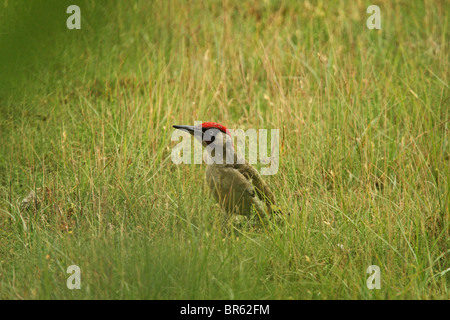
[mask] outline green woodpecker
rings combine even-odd
[[[229,214],[237,214],[250,216],[253,212],[257,213],[260,217],[270,216],[276,211],[275,198],[272,192],[268,186],[262,179],[258,171],[239,155],[235,152],[231,136],[229,130],[222,125],[211,122],[203,123],[199,126],[173,125],[174,128],[187,131],[200,141],[207,150],[207,160],[206,179],[211,192],[214,197],[224,210]]]

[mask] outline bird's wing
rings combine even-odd
[[[236,168],[246,179],[250,180],[253,185],[256,192],[259,198],[264,201],[270,209],[275,203],[275,199],[274,195],[268,186],[261,177],[258,171],[246,161],[246,164],[237,165]]]

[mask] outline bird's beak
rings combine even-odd
[[[193,126],[181,125],[173,125],[173,126],[175,129],[184,130],[188,132],[193,135],[196,131],[202,132],[201,131],[201,129],[199,129]]]

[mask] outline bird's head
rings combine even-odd
[[[226,127],[220,124],[213,122],[205,122],[200,125],[196,126],[182,125],[172,125],[176,129],[183,130],[188,132],[201,142],[204,147],[211,146],[218,147],[222,147],[228,145],[233,147],[233,144],[230,132]]]

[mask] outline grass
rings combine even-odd
[[[444,1],[341,1],[223,1],[153,1],[116,2],[48,1],[22,2],[0,1],[0,16],[5,22],[0,37],[0,203],[0,299],[448,299],[450,278],[449,165],[449,3]],[[280,167],[277,175],[264,177],[273,188],[280,207],[292,213],[284,222],[271,224],[265,231],[243,226],[227,229],[220,227],[223,213],[209,196],[204,179],[205,165],[175,165],[170,161],[172,124],[191,124],[195,121],[216,121],[231,128],[280,129]],[[82,30],[67,30],[65,8],[71,4],[81,5]],[[377,3],[381,8],[382,30],[368,30],[366,7]],[[66,268],[73,263],[81,268],[81,290],[68,290]],[[367,266],[378,265],[381,271],[381,290],[367,290]],[[36,196],[25,209],[21,202],[33,190]]]

